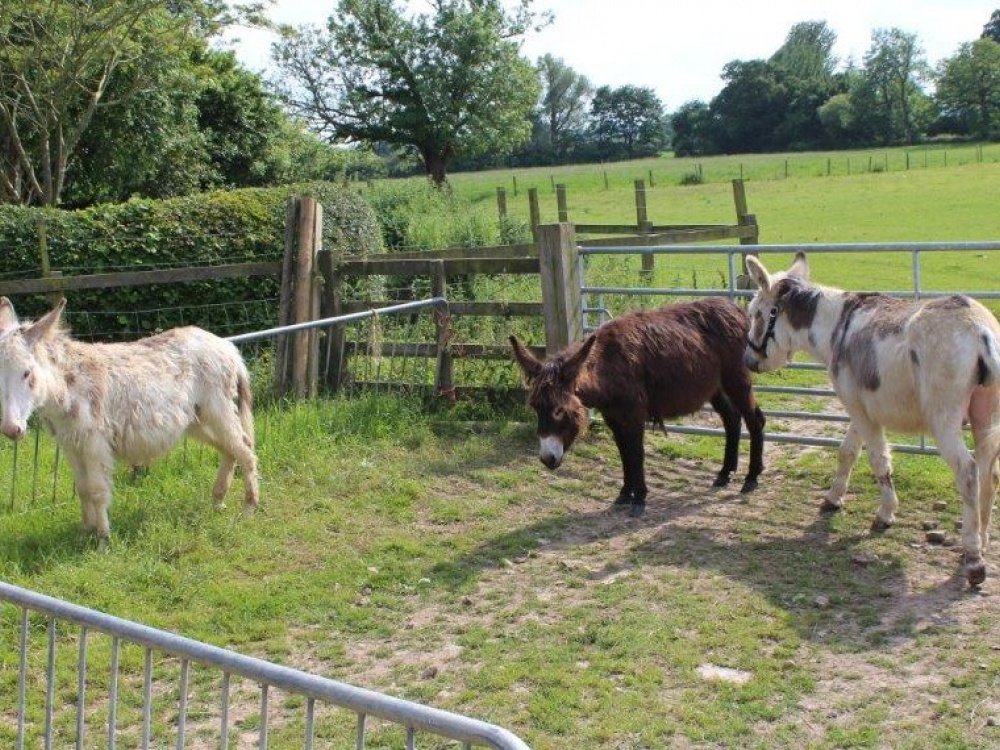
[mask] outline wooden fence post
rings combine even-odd
[[[437,395],[446,398],[450,404],[455,404],[455,395],[453,375],[453,359],[449,344],[452,335],[451,318],[449,312],[433,309],[436,334],[436,354],[435,391]],[[445,265],[443,260],[431,260],[429,264],[429,273],[431,280],[432,296],[436,297],[447,298],[447,293]]]
[[[320,316],[324,318],[333,317],[343,314],[342,292],[342,279],[339,270],[340,253],[329,249],[322,249],[317,256],[318,266],[323,278],[323,290]],[[344,328],[340,325],[329,328],[325,355],[321,365],[325,387],[332,392],[337,392],[341,385],[344,368],[345,342]]]
[[[506,219],[508,214],[507,210],[506,191],[504,187],[497,187],[496,192],[498,213],[501,223]]]
[[[759,243],[759,229],[755,215],[748,213],[748,209],[744,181],[735,178],[732,182],[734,201],[737,218],[737,225],[741,226],[747,226],[752,228],[751,236],[741,236],[738,242],[742,245],[754,245]],[[742,254],[741,266],[742,272],[736,280],[736,288],[741,289],[748,289],[752,287],[746,265],[746,258],[749,253]]]
[[[562,183],[556,185],[557,206],[558,214],[558,222],[565,223],[569,221],[568,216],[567,200],[566,185]]]
[[[540,222],[540,213],[537,188],[533,188],[528,189],[529,213],[529,217],[530,228],[533,240],[537,244],[539,240],[538,230]]]
[[[539,262],[547,354],[552,355],[581,338],[583,331],[578,253],[573,225],[568,223],[551,224],[538,227],[539,241]]]
[[[295,237],[298,206],[298,199],[292,196],[286,203],[284,255],[280,283],[278,317],[277,323],[279,327],[290,325],[292,321],[292,292],[295,258]],[[288,369],[288,345],[289,339],[287,335],[279,335],[275,341],[274,390],[276,396],[281,397],[288,393],[290,384]]]
[[[322,230],[322,206],[312,196],[302,196],[291,201],[286,212],[286,242],[279,310],[280,326],[310,321],[319,312],[321,287],[314,279],[315,258],[321,244]],[[316,380],[314,376],[318,369],[318,331],[311,330],[291,334],[291,347],[279,343],[279,354],[276,358],[278,395],[284,395],[291,391],[302,398],[316,394]]]
[[[636,212],[636,218],[637,232],[640,234],[652,233],[652,224],[648,219],[645,184],[643,180],[639,179],[634,181]],[[642,254],[642,275],[650,280],[655,266],[655,256],[650,253]]]

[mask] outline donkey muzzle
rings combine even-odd
[[[26,431],[25,426],[14,423],[4,423],[0,429],[5,436],[16,441],[24,437]]]
[[[539,459],[548,469],[552,470],[558,468],[561,464],[564,454],[564,449],[562,441],[559,438],[551,436],[546,436],[539,439]]]

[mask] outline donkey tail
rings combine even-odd
[[[989,328],[981,327],[981,338],[983,346],[978,361],[978,371],[977,384],[983,386],[1000,384],[1000,341],[995,331]]]
[[[247,447],[253,448],[255,441],[255,433],[253,413],[253,391],[245,364],[241,361],[237,373],[237,397],[239,418],[245,435],[251,444]]]

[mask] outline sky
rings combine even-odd
[[[806,21],[825,21],[838,37],[834,53],[842,62],[850,59],[859,64],[870,45],[873,29],[895,27],[916,35],[931,65],[953,55],[961,43],[976,40],[1000,1],[946,0],[700,0],[534,0],[535,11],[552,11],[555,20],[547,29],[529,34],[522,44],[522,53],[533,61],[545,53],[561,59],[595,87],[632,85],[653,88],[668,113],[690,100],[710,101],[723,87],[720,76],[727,61],[769,58],[782,44],[793,24]],[[337,4],[337,0],[277,0],[268,14],[275,23],[322,26]],[[272,34],[244,28],[232,45],[241,61],[252,70],[265,73],[269,66]],[[417,13],[428,9],[426,0],[408,0],[407,4]]]

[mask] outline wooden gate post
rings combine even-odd
[[[645,184],[643,180],[634,180],[637,233],[642,234],[652,233],[652,224],[648,219]],[[652,276],[655,265],[655,255],[645,252],[642,256],[642,277],[648,281],[652,281]]]
[[[320,307],[321,285],[314,280],[315,257],[321,244],[322,230],[322,206],[312,196],[301,196],[290,201],[286,215],[286,241],[279,309],[279,324],[284,325],[306,322],[314,319]],[[276,380],[278,394],[283,395],[292,392],[301,397],[315,396],[316,390],[316,372],[318,368],[318,331],[310,330],[291,334],[289,347],[279,340]]]
[[[450,347],[452,332],[450,311],[433,309],[436,335],[436,345],[435,393],[444,398],[451,404],[455,403],[455,392],[453,376],[453,359]],[[447,298],[447,281],[444,260],[428,260],[433,297]]]
[[[755,215],[748,213],[745,185],[742,179],[734,179],[732,183],[734,199],[738,225],[742,227],[751,227],[751,236],[742,236],[739,240],[740,245],[752,245],[759,244],[759,228]],[[736,289],[749,289],[753,288],[746,264],[747,253],[743,253],[741,261],[741,273],[736,280]]]
[[[339,269],[340,256],[338,249],[324,248],[317,255],[317,261],[323,280],[322,302],[320,312],[322,318],[336,317],[343,314],[342,291],[342,279]],[[343,326],[337,325],[327,330],[326,355],[321,357],[321,366],[322,378],[325,388],[334,393],[339,390],[343,378],[345,350],[345,335]]]
[[[568,223],[539,226],[539,262],[547,354],[552,355],[582,338],[583,330],[578,252],[573,225]]]

